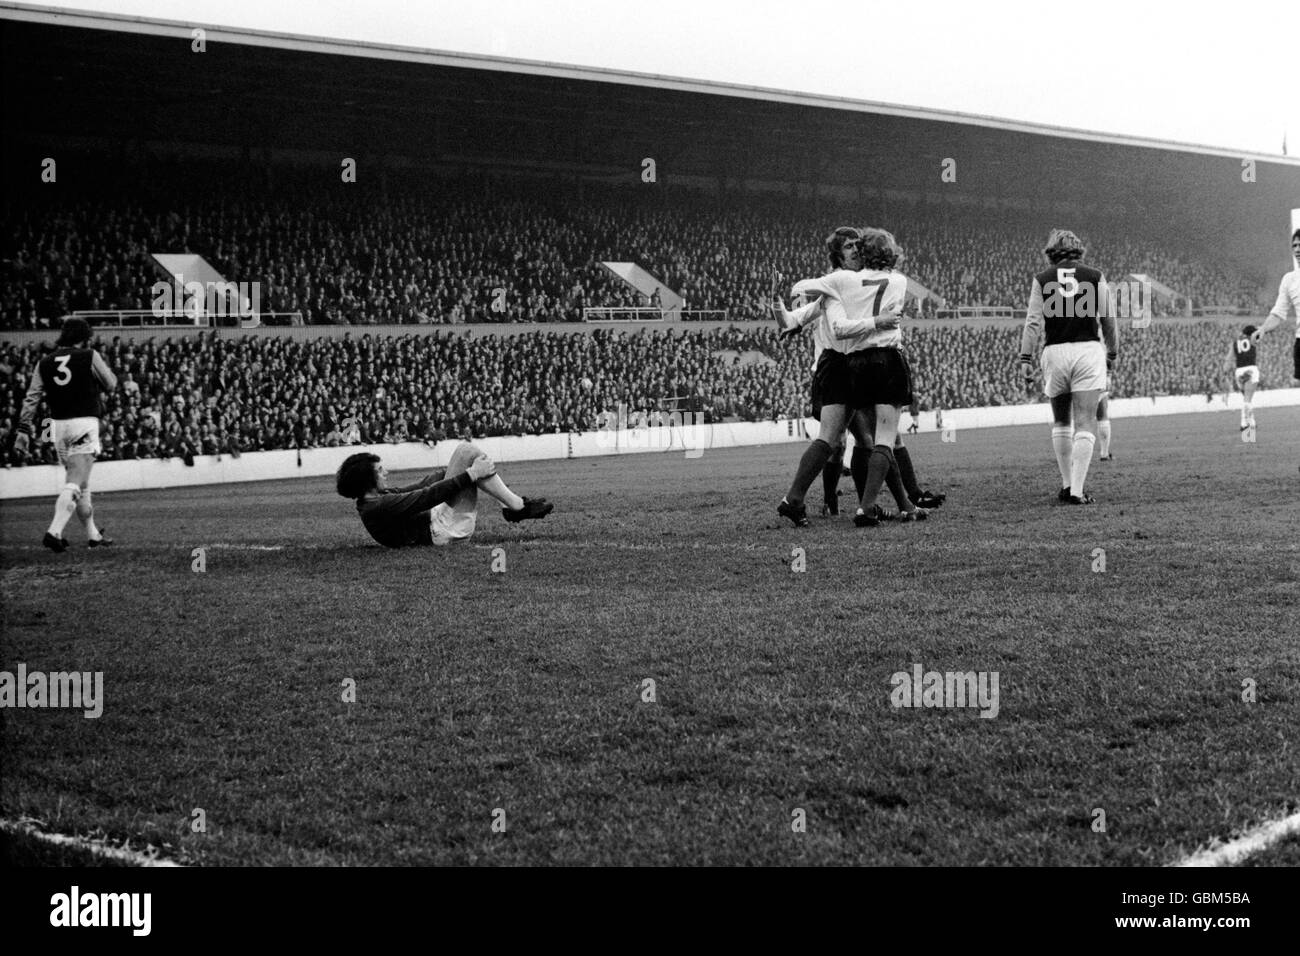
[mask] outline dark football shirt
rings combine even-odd
[[[1101,290],[1104,280],[1101,272],[1074,259],[1066,259],[1035,275],[1035,280],[1041,290],[1045,333],[1044,346],[1075,342],[1095,342],[1100,340]]]
[[[450,479],[444,479],[445,469],[439,469],[418,483],[403,487],[372,491],[358,500],[356,506],[366,529],[375,540],[386,547],[397,548],[414,545],[428,545],[432,543],[428,511],[436,505],[450,500],[473,485],[473,480],[467,472],[463,472]]]
[[[83,417],[99,417],[101,410],[99,395],[99,385],[92,369],[94,350],[86,348],[60,347],[39,362],[39,369],[44,388],[44,397],[53,419],[60,420]]]
[[[1256,345],[1249,336],[1241,336],[1234,343],[1233,348],[1237,369],[1257,365],[1257,358]]]

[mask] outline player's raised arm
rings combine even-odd
[[[791,313],[792,317],[800,328],[810,325],[818,319],[822,313],[824,307],[821,299],[819,298],[800,306]]]
[[[823,291],[809,288],[818,280],[801,280],[792,288],[795,298],[799,303],[794,310],[788,309],[781,297],[773,295],[772,308],[780,330],[781,338],[790,338],[798,335],[804,327],[814,322],[821,314]]]
[[[810,286],[813,280],[801,280],[794,285],[792,291],[797,307],[793,314],[799,315],[800,325],[809,325],[818,318],[825,306],[825,294]]]
[[[802,280],[794,286],[793,291],[797,299],[805,300],[793,310],[787,309],[780,298],[776,299],[773,306],[776,311],[783,333],[795,333],[814,322],[820,317],[823,307],[823,292],[808,289],[806,284],[815,280]]]

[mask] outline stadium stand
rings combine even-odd
[[[76,170],[56,192],[7,194],[0,280],[0,328],[43,330],[73,310],[148,309],[158,272],[150,252],[203,254],[229,280],[260,282],[263,309],[303,313],[309,323],[361,326],[343,338],[244,337],[224,331],[139,341],[100,329],[100,347],[124,385],[107,403],[102,436],[106,458],[175,457],[351,443],[590,430],[622,405],[634,413],[692,405],[717,419],[764,420],[804,414],[811,346],[779,341],[765,319],[775,268],[783,284],[824,271],[821,241],[830,224],[862,218],[860,207],[771,195],[642,190],[595,181],[432,175],[394,168],[347,186],[321,167],[150,158],[125,161],[85,152],[65,155],[62,168]],[[1012,211],[889,202],[865,217],[892,228],[908,253],[903,269],[946,301],[947,307],[1022,308],[1044,235],[1057,220]],[[1025,400],[1013,368],[1019,333],[1008,327],[928,326],[914,321],[907,342],[923,406],[949,408],[1020,403]],[[1178,236],[1135,237],[1132,223],[1071,222],[1091,245],[1090,260],[1113,276],[1149,273],[1195,303],[1264,311],[1270,291],[1260,282],[1200,256]],[[400,325],[581,321],[583,306],[632,307],[649,304],[599,265],[606,260],[637,261],[697,309],[724,309],[738,327],[472,337],[449,333],[403,335]],[[1223,324],[1188,322],[1126,335],[1116,397],[1222,391]],[[0,454],[16,465],[9,443],[39,346],[0,346]],[[1285,356],[1264,350],[1264,383],[1286,382]],[[49,443],[37,443],[28,461],[52,461]],[[924,320],[936,311],[929,301],[911,315]],[[1187,311],[1184,301],[1158,303],[1162,310]]]
[[[825,270],[819,246],[830,224],[865,218],[861,207],[825,204],[814,208],[784,196],[712,195],[680,189],[647,195],[630,187],[596,183],[471,177],[439,178],[393,169],[372,183],[340,184],[334,171],[292,166],[244,168],[234,163],[151,160],[122,164],[84,156],[78,160],[87,171],[54,195],[13,194],[5,199],[6,235],[0,267],[0,328],[44,328],[74,309],[148,309],[157,272],[149,252],[193,252],[204,256],[230,280],[260,282],[263,310],[304,313],[308,323],[363,325],[579,321],[584,306],[630,307],[650,304],[598,265],[603,260],[635,260],[683,297],[692,309],[725,310],[731,320],[765,319],[774,268],[789,282]],[[1023,308],[1043,237],[1056,220],[1007,210],[954,209],[897,202],[864,215],[893,229],[908,254],[903,269],[951,306]],[[1092,247],[1091,261],[1113,277],[1134,273],[1153,275],[1184,298],[1159,304],[1159,312],[1186,312],[1188,303],[1257,310],[1269,297],[1261,276],[1245,277],[1183,245],[1178,236],[1133,237],[1131,223],[1070,222]]]
[[[155,341],[102,336],[97,345],[123,381],[107,402],[102,431],[105,458],[179,457],[362,443],[593,430],[623,405],[632,426],[666,408],[701,410],[712,420],[770,420],[805,415],[811,360],[811,340],[780,341],[773,326],[744,325],[713,329],[593,330],[588,334],[531,331],[514,336],[467,337],[450,331],[421,335],[365,332],[311,339],[219,332],[192,333]],[[1018,404],[1026,401],[1015,367],[1020,332],[1013,327],[928,326],[920,322],[906,332],[906,346],[924,409]],[[1126,334],[1112,394],[1116,397],[1222,393],[1229,383],[1221,368],[1231,329],[1219,322],[1160,323]],[[13,455],[11,439],[41,344],[0,345],[0,445],[6,465],[55,461],[51,444],[41,440],[23,461]],[[1289,384],[1288,349],[1263,347],[1260,368],[1265,384]]]

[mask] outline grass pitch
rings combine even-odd
[[[929,434],[908,441],[922,482],[951,496],[928,523],[857,530],[846,517],[795,529],[774,514],[802,445],[501,466],[514,490],[551,497],[557,511],[544,521],[510,526],[483,502],[478,535],[457,547],[390,552],[373,545],[328,479],[97,496],[98,518],[119,546],[91,553],[72,522],[65,556],[39,548],[51,501],[0,505],[4,616],[2,669],[103,671],[105,704],[99,720],[66,710],[4,710],[0,815],[123,844],[164,846],[170,857],[189,864],[1168,864],[1211,840],[1295,810],[1300,789],[1300,409],[1260,409],[1258,443],[1240,443],[1236,411],[1114,422],[1116,462],[1092,465],[1093,508],[1060,507],[1047,426],[960,432],[954,444]],[[926,670],[998,672],[999,714],[983,720],[974,709],[893,709],[890,676],[921,663]],[[205,548],[206,571],[194,572],[193,548]],[[800,547],[808,570],[791,570]],[[1293,843],[1271,858],[1294,859]]]

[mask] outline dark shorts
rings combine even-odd
[[[811,389],[812,417],[819,419],[824,405],[839,405],[848,404],[850,385],[847,357],[842,353],[825,348],[821,354],[812,379]]]
[[[858,408],[870,408],[876,405],[908,406],[911,402],[912,394],[910,368],[903,354],[899,349],[891,347],[863,349],[849,354],[850,391],[849,403]]]
[[[1300,380],[1300,337],[1297,337],[1295,343],[1293,356],[1294,360],[1294,377]]]

